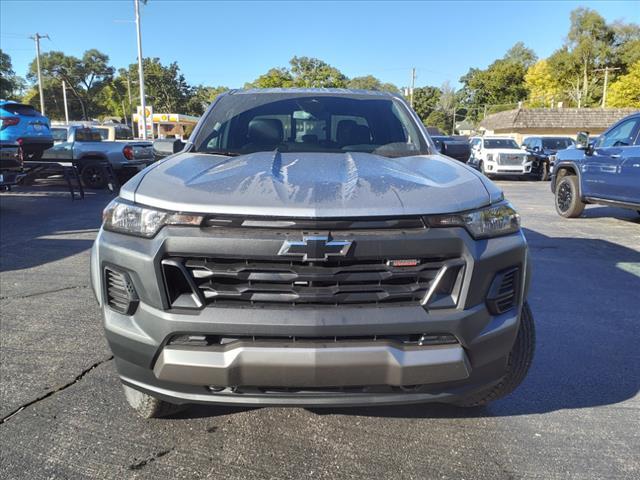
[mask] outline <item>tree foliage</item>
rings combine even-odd
[[[607,106],[612,107],[625,107],[640,108],[640,60],[633,64],[626,75],[621,76],[613,83],[612,83],[607,96]]]
[[[527,71],[525,75],[525,87],[528,92],[528,100],[527,105],[533,107],[551,107],[556,105],[556,100],[562,99],[562,89],[547,60],[543,59],[532,65]]]
[[[20,91],[23,89],[24,83],[23,79],[15,75],[10,56],[0,49],[0,99],[11,99],[16,96],[20,95]]]
[[[61,84],[64,80],[67,87],[78,102],[82,113],[82,119],[88,119],[103,112],[97,101],[99,92],[111,81],[114,71],[113,67],[108,65],[109,57],[105,54],[94,49],[86,51],[81,58],[66,55],[62,52],[52,51],[42,54],[40,61],[43,78],[43,87],[46,79],[50,87],[56,86],[61,90]],[[28,78],[33,81],[37,81],[37,64],[34,58],[29,67]]]
[[[372,75],[365,75],[367,76],[354,77],[348,81],[347,87],[353,89],[358,89],[378,91],[385,91],[395,93],[399,93],[398,87],[393,84],[389,83],[382,83],[379,79]]]

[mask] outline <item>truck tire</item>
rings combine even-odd
[[[168,402],[161,400],[123,384],[124,394],[128,403],[136,412],[140,416],[147,419],[164,417],[178,412],[184,410],[187,406],[172,404]]]
[[[540,181],[548,181],[550,177],[549,166],[548,162],[542,162],[540,169]]]
[[[454,405],[462,407],[475,407],[482,406],[507,395],[514,391],[522,382],[526,376],[533,360],[535,348],[535,326],[533,316],[527,302],[524,303],[520,318],[520,324],[517,336],[512,350],[509,355],[506,373],[498,384],[475,393],[458,401],[454,402]]]
[[[80,173],[81,181],[86,188],[95,189],[104,189],[108,183],[108,175],[106,170],[100,165],[96,163],[89,163],[83,167]]]
[[[558,214],[566,218],[575,218],[581,215],[585,207],[585,203],[580,199],[577,176],[573,175],[568,175],[561,178],[557,184],[555,190],[555,206]]]

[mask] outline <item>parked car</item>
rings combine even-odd
[[[123,185],[119,197],[105,208],[104,222],[91,251],[91,279],[104,316],[105,330],[129,404],[146,418],[176,411],[174,403],[318,406],[445,402],[466,406],[482,405],[511,392],[525,377],[534,351],[534,323],[526,301],[531,260],[517,214],[493,182],[470,167],[434,151],[423,125],[400,95],[344,89],[267,89],[228,92],[219,96],[199,122],[183,150],[164,159]],[[174,150],[172,142],[161,142],[157,148]]]
[[[109,162],[120,181],[125,181],[154,161],[152,142],[139,141],[104,141],[100,132],[97,128],[80,125],[57,125],[52,127],[52,133],[55,140],[55,145],[44,153],[43,160],[74,160],[78,164],[82,181],[85,186],[98,189],[106,187],[108,181],[108,176],[99,162],[105,160]]]
[[[479,170],[490,178],[497,176],[516,176],[520,177],[532,175],[533,161],[530,155],[522,150],[515,141],[514,139],[505,137],[473,137],[470,139],[471,151],[471,156],[468,163]]]
[[[558,214],[564,217],[571,218],[581,216],[586,204],[603,204],[632,209],[640,212],[640,112],[623,119],[615,124],[599,137],[594,145],[590,144],[588,132],[580,132],[577,137],[576,148],[559,151],[556,155],[555,166],[551,181],[551,189],[555,197],[555,204]]]
[[[560,151],[575,145],[574,140],[570,137],[528,137],[523,140],[522,148],[531,154],[533,161],[532,174],[539,176],[540,180],[545,181],[549,180],[551,170],[550,157]]]
[[[450,136],[433,136],[432,134],[431,138],[434,142],[440,153],[465,163],[469,160],[471,149],[468,140],[457,139]]]
[[[22,176],[23,164],[22,156],[19,151],[19,147],[10,144],[0,143],[0,190],[6,190],[18,183]]]
[[[30,105],[17,103],[12,101],[0,101],[0,143],[4,145],[12,145],[19,148],[24,158],[36,160],[42,156],[43,151],[49,148],[54,144],[50,130],[50,124],[48,118],[44,116]]]

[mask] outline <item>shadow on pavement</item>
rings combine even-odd
[[[546,413],[564,409],[574,409],[613,405],[632,398],[640,391],[638,342],[640,332],[640,252],[605,240],[578,238],[551,238],[534,231],[525,229],[532,255],[534,272],[529,298],[536,319],[537,337],[536,354],[532,368],[522,385],[511,395],[482,408],[464,409],[446,405],[427,404],[381,407],[313,409],[313,413],[400,418],[450,418],[508,416]]]
[[[49,187],[45,190],[31,187],[19,187],[14,191],[0,195],[0,271],[19,270],[38,266],[72,256],[91,247],[95,234],[101,225],[101,211],[112,198],[111,194],[104,192],[89,193],[84,200],[71,201],[69,194],[63,187]],[[84,234],[89,234],[90,238],[77,238]]]

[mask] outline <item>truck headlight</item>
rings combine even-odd
[[[490,153],[486,155],[486,160],[490,162],[491,161],[493,161],[493,154]]]
[[[473,237],[477,239],[493,237],[509,234],[519,231],[520,227],[520,216],[507,201],[484,208],[472,211],[453,214],[430,216],[425,218],[427,224],[432,227],[465,227]]]
[[[122,199],[116,198],[103,210],[103,228],[106,230],[148,238],[153,237],[164,225],[174,225],[199,226],[203,220],[202,216],[172,212],[133,204]]]

